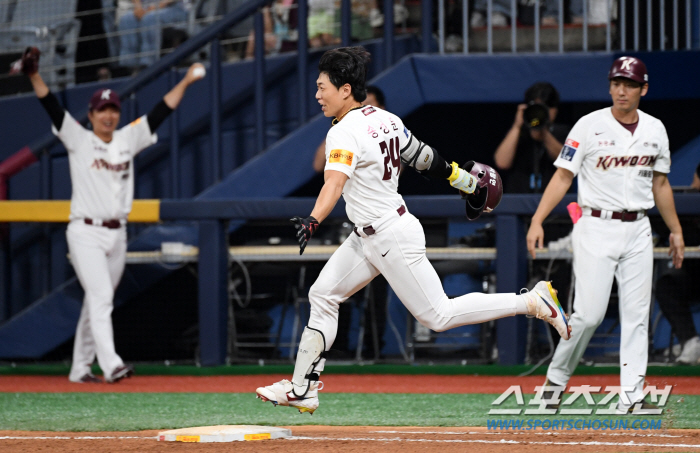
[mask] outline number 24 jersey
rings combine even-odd
[[[343,172],[349,178],[344,187],[343,196],[346,202],[346,212],[349,218],[355,225],[366,226],[390,211],[399,208],[404,202],[398,191],[399,174],[401,169],[400,150],[405,147],[411,136],[411,132],[405,128],[400,118],[384,110],[371,106],[365,106],[350,112],[328,132],[326,143],[326,161],[325,170],[333,170]]]

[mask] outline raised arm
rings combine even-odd
[[[60,105],[57,98],[51,93],[38,71],[39,64],[40,52],[37,48],[31,47],[26,49],[21,58],[14,63],[11,72],[16,73],[20,72],[28,76],[37,97],[49,115],[53,124],[60,131],[65,114],[64,110]]]
[[[147,117],[148,123],[151,131],[155,132],[158,127],[173,110],[178,107],[188,87],[193,83],[203,78],[206,72],[204,66],[200,63],[194,63],[189,68],[186,74],[180,82],[172,88],[154,108],[149,113]]]
[[[658,172],[654,172],[652,184],[652,191],[656,205],[665,223],[671,232],[669,238],[669,255],[672,259],[675,268],[681,268],[684,256],[684,241],[681,226],[676,212],[672,189],[666,174]]]
[[[574,174],[570,171],[562,168],[558,168],[546,188],[536,211],[532,218],[531,224],[527,234],[527,247],[534,260],[536,256],[535,248],[543,248],[544,232],[542,226],[543,222],[549,214],[562,199],[573,182]]]

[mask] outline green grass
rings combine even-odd
[[[192,426],[227,424],[302,425],[434,426],[485,426],[491,404],[499,395],[473,394],[322,394],[320,407],[313,416],[299,414],[296,410],[286,407],[274,407],[269,403],[263,403],[250,393],[191,394],[187,393],[0,393],[0,430],[93,431],[125,431],[149,429],[169,429]],[[700,428],[700,396],[686,396],[672,395],[663,416],[665,428]],[[591,416],[568,416],[559,418],[587,418],[614,419],[619,417]],[[516,418],[542,418],[545,416],[524,416]],[[512,402],[502,407],[515,407]]]
[[[420,365],[402,364],[342,365],[330,363],[326,365],[324,375],[331,374],[390,374],[413,375],[429,374],[444,375],[478,375],[501,376],[517,376],[531,369],[531,365],[520,365],[506,366],[494,364],[488,365]],[[207,367],[200,367],[193,365],[136,364],[136,374],[141,375],[179,375],[194,376],[292,374],[294,368],[293,364],[283,365],[230,365]],[[0,365],[0,375],[67,375],[70,368],[69,364],[18,364],[14,365]],[[648,366],[647,376],[700,376],[700,366]],[[620,374],[619,366],[581,366],[576,367],[575,375]],[[546,374],[547,367],[541,367],[532,374],[541,375]],[[99,367],[93,366],[94,372],[100,374]]]

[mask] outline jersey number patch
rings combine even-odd
[[[398,136],[394,138],[389,139],[389,144],[385,141],[380,143],[380,147],[381,151],[384,156],[384,171],[383,180],[390,180],[392,175],[392,170],[395,169],[398,176],[400,169],[400,153]]]

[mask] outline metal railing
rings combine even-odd
[[[554,12],[547,10],[543,0],[533,0],[531,24],[523,24],[521,10],[527,7],[517,0],[489,0],[484,2],[485,10],[479,11],[474,7],[479,1],[460,0],[449,2],[438,0],[438,48],[440,53],[460,52],[465,54],[484,51],[490,54],[496,52],[554,52],[602,50],[608,51],[673,50],[700,48],[700,3],[696,0],[582,0],[582,12],[573,21],[565,22],[564,0],[552,0],[545,2],[557,5]],[[480,13],[485,20],[482,24],[474,20],[475,13]],[[549,21],[543,25],[543,14],[548,14]],[[459,34],[455,33],[457,25],[461,25]],[[509,20],[509,24],[503,25],[504,18]],[[450,36],[448,28],[454,30]]]

